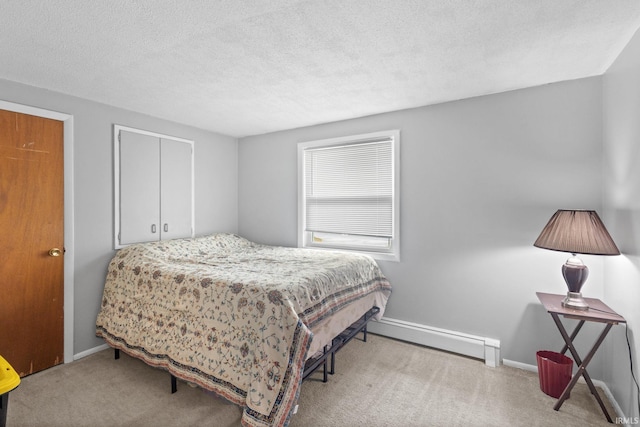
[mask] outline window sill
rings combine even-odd
[[[377,261],[381,261],[400,262],[400,258],[399,254],[395,253],[390,253],[372,252],[361,250],[348,249],[334,248],[318,246],[300,246],[301,248],[310,249],[314,249],[327,251],[366,255],[371,257]]]

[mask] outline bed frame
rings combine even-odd
[[[325,346],[321,355],[310,359],[306,362],[303,375],[303,381],[313,374],[321,365],[323,368],[323,383],[328,382],[328,374],[335,374],[335,355],[341,349],[350,341],[362,332],[363,336],[362,341],[367,342],[367,325],[374,316],[380,312],[380,308],[375,306],[370,309],[357,320],[332,340],[331,344]],[[171,386],[171,394],[177,392],[177,378],[172,374],[170,374]],[[120,349],[115,348],[114,351],[114,357],[116,360],[120,358]]]
[[[338,351],[361,332],[363,333],[362,341],[367,342],[367,325],[374,315],[380,312],[380,308],[374,306],[356,321],[343,331],[343,332],[333,339],[330,345],[324,347],[323,354],[318,357],[310,359],[306,362],[303,377],[303,382],[322,365],[323,367],[323,381],[325,384],[328,380],[328,374],[334,375],[335,371],[335,356]],[[327,370],[327,363],[330,363],[330,368]]]

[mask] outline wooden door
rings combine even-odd
[[[2,251],[0,258],[0,353],[22,377],[64,362],[64,334],[63,309],[64,297],[63,186],[64,182],[63,159],[63,123],[60,121],[0,110],[0,247]]]

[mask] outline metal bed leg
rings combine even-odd
[[[171,373],[171,394],[176,393],[177,389],[177,378],[173,375]],[[118,349],[114,349],[114,359],[117,360],[120,358],[120,350]],[[326,377],[326,362],[325,365],[325,382],[327,382]]]
[[[332,352],[331,355],[331,365],[329,373],[332,375],[335,373],[335,352]]]
[[[172,394],[176,392],[177,390],[177,380],[175,376],[173,375],[171,375],[171,392]]]
[[[334,373],[330,371],[328,372],[327,358],[333,353],[327,354],[328,351],[330,351],[330,347],[328,350],[328,346],[325,346],[323,350],[323,383],[327,383],[328,381],[328,373],[332,374]]]
[[[327,383],[328,381],[327,363],[326,357],[323,363],[323,383]]]

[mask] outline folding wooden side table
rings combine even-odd
[[[564,346],[560,353],[564,354],[568,349],[579,368],[554,406],[554,410],[558,411],[564,402],[569,396],[571,390],[577,382],[580,376],[583,376],[589,388],[599,404],[609,423],[613,422],[586,369],[586,368],[613,325],[620,323],[626,323],[626,320],[615,312],[600,300],[591,298],[583,298],[589,306],[589,310],[581,310],[569,309],[562,306],[562,301],[566,295],[547,294],[538,292],[536,295],[547,311],[552,317],[565,342]],[[604,329],[583,361],[572,343],[586,321],[602,323],[606,325]],[[573,332],[569,336],[559,317],[561,315],[566,318],[580,320]]]

